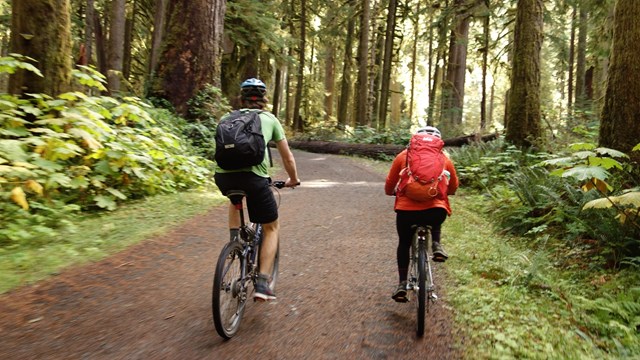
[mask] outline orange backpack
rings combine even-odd
[[[445,199],[448,185],[448,178],[445,174],[445,164],[446,158],[443,152],[444,141],[438,137],[430,134],[424,134],[420,133],[412,136],[407,149],[406,165],[400,173],[400,179],[397,192],[406,196],[416,201],[427,201],[434,198]]]

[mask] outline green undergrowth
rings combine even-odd
[[[224,203],[226,199],[215,192],[184,192],[175,194],[160,195],[125,204],[113,212],[79,218],[74,221],[74,226],[59,232],[55,241],[48,241],[45,245],[38,247],[21,246],[10,248],[0,248],[0,293],[6,292],[18,286],[34,282],[59,272],[64,268],[71,266],[99,260],[155,235],[160,234],[188,219],[204,212],[213,207]]]
[[[603,270],[600,264],[590,264],[589,258],[568,248],[558,251],[558,244],[548,246],[552,239],[543,238],[534,243],[517,238],[498,235],[484,211],[486,204],[482,197],[462,191],[452,199],[453,215],[445,223],[442,240],[451,256],[446,267],[449,277],[447,288],[447,303],[453,307],[456,321],[464,337],[463,349],[467,359],[623,359],[640,358],[640,338],[638,334],[640,321],[640,277],[636,267],[632,266],[623,271]]]

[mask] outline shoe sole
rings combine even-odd
[[[408,302],[408,298],[406,296],[406,292],[403,294],[396,294],[392,296],[392,299],[396,301],[396,302],[400,302],[405,303],[403,302]]]
[[[440,253],[434,253],[432,257],[433,261],[438,262],[445,262],[448,258],[449,257]]]
[[[267,301],[276,300],[276,297],[271,295],[268,295],[260,293],[255,293],[254,296],[254,300],[263,301]]]

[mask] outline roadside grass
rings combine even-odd
[[[466,193],[463,188],[457,196],[451,198],[454,214],[444,223],[443,242],[450,255],[446,268],[449,280],[447,286],[448,302],[454,309],[455,319],[465,338],[463,351],[468,359],[615,359],[640,357],[640,338],[634,321],[640,323],[640,319],[629,319],[630,326],[610,315],[616,310],[608,309],[606,305],[594,306],[598,300],[624,293],[631,286],[639,287],[638,271],[607,272],[583,263],[578,266],[566,268],[567,260],[559,258],[569,254],[570,249],[560,254],[553,254],[546,250],[554,247],[545,246],[548,239],[541,239],[535,247],[522,239],[505,237],[496,233],[483,209],[483,196]],[[631,300],[628,313],[633,317],[638,310]],[[597,323],[603,312],[609,312],[603,323]]]
[[[215,192],[185,192],[176,194],[160,195],[125,204],[113,212],[81,217],[75,220],[73,228],[61,231],[44,246],[36,247],[23,246],[9,249],[0,249],[0,293],[6,292],[16,287],[43,279],[59,272],[66,267],[99,260],[117,252],[154,235],[162,233],[188,219],[224,203],[227,199]]]

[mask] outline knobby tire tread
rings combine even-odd
[[[417,263],[418,273],[418,288],[419,286],[417,301],[417,327],[416,332],[418,337],[423,336],[425,328],[426,296],[426,276],[427,278],[426,269],[426,253],[425,244],[421,241],[418,246],[418,259]]]
[[[226,339],[233,337],[239,328],[246,303],[238,303],[236,308],[238,315],[233,327],[226,329],[223,320],[227,314],[223,314],[220,301],[223,294],[221,287],[225,276],[228,271],[233,271],[233,267],[242,267],[242,245],[238,242],[234,241],[226,244],[223,248],[219,256],[216,267],[214,278],[212,294],[212,307],[213,319],[216,330],[220,336]],[[227,263],[227,259],[231,254],[235,254],[235,257],[228,267],[224,267]]]

